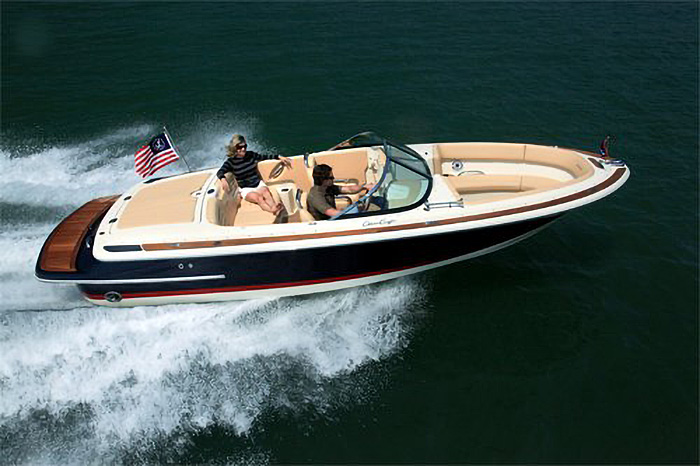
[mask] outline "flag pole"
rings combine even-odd
[[[184,157],[176,146],[172,137],[165,126],[163,126],[163,129],[175,151],[178,155],[183,161],[187,167],[188,173],[192,172],[189,165]]]

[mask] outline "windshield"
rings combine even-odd
[[[426,200],[432,188],[432,178],[428,167],[424,159],[413,150],[405,146],[393,143],[381,138],[374,133],[369,132],[360,134],[337,145],[332,150],[356,147],[371,147],[370,153],[378,154],[379,167],[383,167],[380,178],[376,184],[367,194],[345,209],[331,220],[342,219],[404,211],[415,207]]]
[[[329,149],[330,151],[348,148],[350,148],[380,146],[384,145],[385,140],[373,132],[362,132],[336,145]]]

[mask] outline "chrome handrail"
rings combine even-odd
[[[438,202],[434,203],[428,203],[427,201],[424,205],[424,210],[429,211],[434,208],[450,208],[455,207],[464,208],[464,201],[461,199],[457,201]]]

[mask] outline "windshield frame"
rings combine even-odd
[[[394,143],[371,132],[365,132],[357,135],[340,143],[329,150],[340,150],[349,148],[382,146],[384,152],[385,162],[381,177],[372,189],[362,196],[358,200],[342,210],[339,214],[330,218],[329,220],[342,220],[404,212],[415,208],[425,202],[431,194],[433,185],[432,173],[425,159],[414,150],[402,144]],[[361,211],[354,213],[348,213],[351,209],[357,208],[369,198],[383,185],[392,162],[422,177],[428,181],[428,186],[421,198],[406,206],[374,211]],[[413,167],[399,161],[390,154],[389,147],[392,147],[408,155],[421,162],[426,173],[421,173]],[[353,143],[353,139],[364,138],[366,142]]]

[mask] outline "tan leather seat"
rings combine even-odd
[[[562,182],[546,177],[527,175],[523,176],[517,175],[464,175],[462,176],[448,176],[443,178],[457,193],[462,194],[485,192],[517,192],[551,188],[555,187],[562,184]]]
[[[291,168],[285,168],[277,178],[271,179],[271,172],[280,162],[277,160],[269,160],[258,163],[258,170],[262,179],[269,187],[277,184],[292,183],[304,190],[308,191],[314,183],[307,169],[301,156],[289,157],[291,164]]]
[[[300,222],[312,222],[316,221],[316,220],[307,209],[308,192],[300,190],[298,206],[297,212],[298,212]]]
[[[263,225],[275,223],[276,216],[268,212],[263,211],[259,205],[250,202],[242,198],[240,194],[240,189],[232,173],[227,173],[225,178],[229,186],[229,192],[226,192],[221,189],[218,181],[215,181],[216,185],[216,193],[213,199],[208,200],[206,211],[207,221],[223,226],[242,226]]]
[[[309,163],[308,172],[312,181],[313,179],[311,175],[314,167],[321,164],[329,165],[332,169],[336,180],[354,180],[360,184],[365,183],[368,166],[368,148],[359,148],[355,149],[348,149],[336,151],[327,151],[309,155]]]
[[[244,226],[267,225],[275,223],[277,218],[274,214],[264,211],[259,205],[250,202],[244,199],[243,198],[234,223],[233,226]]]
[[[527,145],[525,154],[524,163],[549,166],[563,170],[567,172],[575,178],[581,180],[590,176],[594,173],[593,166],[583,157],[570,150],[553,147]]]
[[[229,192],[227,193],[217,186],[216,200],[213,204],[215,205],[215,222],[222,226],[233,226],[241,204],[240,190],[233,174],[227,173],[225,178],[229,186]]]
[[[505,143],[442,143],[434,145],[433,152],[433,166],[435,174],[443,174],[442,164],[446,162],[449,163],[453,160],[485,161],[508,162],[523,162],[525,154],[525,145],[521,144]]]

